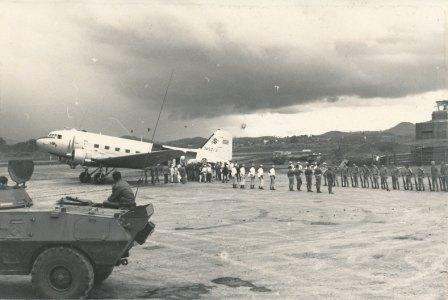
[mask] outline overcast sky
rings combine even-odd
[[[435,101],[448,97],[445,56],[447,35],[444,2],[381,2],[368,6],[353,2],[280,2],[247,1],[212,2],[119,2],[115,1],[70,3],[64,2],[7,2],[0,3],[0,135],[19,140],[43,135],[52,129],[74,127],[116,135],[126,134],[125,127],[142,136],[148,128],[153,128],[172,69],[174,74],[157,135],[159,140],[201,135],[206,136],[215,129],[224,128],[239,136],[311,134],[334,130],[375,130],[388,128],[402,121],[422,121],[429,118]]]

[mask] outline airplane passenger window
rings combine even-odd
[[[59,139],[62,139],[62,135],[57,135],[58,140]]]
[[[115,151],[118,151],[116,152],[120,151],[120,148],[115,148]]]
[[[128,149],[125,150],[126,153],[130,153],[130,150]]]
[[[109,150],[110,148],[110,146],[104,146],[104,149]]]
[[[137,154],[138,154],[141,152],[139,151],[134,152]]]
[[[99,144],[94,144],[94,148],[99,148]]]

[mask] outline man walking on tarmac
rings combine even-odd
[[[333,186],[335,175],[335,171],[332,169],[334,168],[330,166],[325,170],[324,177],[326,178],[327,182],[328,193],[331,194],[333,194]]]
[[[294,184],[295,172],[292,163],[290,163],[288,167],[287,175],[289,184],[289,189],[290,191],[294,191]]]
[[[296,187],[298,191],[301,191],[302,181],[301,175],[303,172],[301,164],[298,161],[295,168],[295,169]]]
[[[306,184],[307,188],[307,192],[313,192],[312,189],[312,181],[313,171],[309,163],[307,163],[306,168],[304,174],[305,172]]]
[[[272,167],[269,172],[270,180],[270,190],[275,190],[275,180],[276,176],[275,165],[272,165]]]
[[[264,172],[263,165],[260,165],[257,171],[258,182],[259,184],[258,188],[262,190],[263,188],[264,190]]]
[[[317,164],[314,170],[315,182],[316,187],[316,191],[317,193],[321,193],[321,187],[322,171],[319,164]]]

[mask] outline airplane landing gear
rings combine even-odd
[[[80,173],[79,178],[80,182],[83,183],[89,183],[91,180],[91,174],[89,174],[87,169],[85,170],[84,171]]]
[[[105,173],[104,175],[101,171],[96,173],[95,173],[93,177],[93,182],[96,184],[104,184],[106,177]]]
[[[89,171],[86,167],[83,172],[80,173],[79,178],[80,182],[83,183],[88,183],[92,182],[95,184],[104,184],[108,175],[116,169],[112,169],[106,168],[104,172],[102,167],[96,168],[93,172],[89,173]]]

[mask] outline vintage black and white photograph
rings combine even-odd
[[[189,1],[100,0],[84,1],[45,0],[6,0],[0,2],[0,299],[448,299],[448,4],[444,1],[267,0]]]

